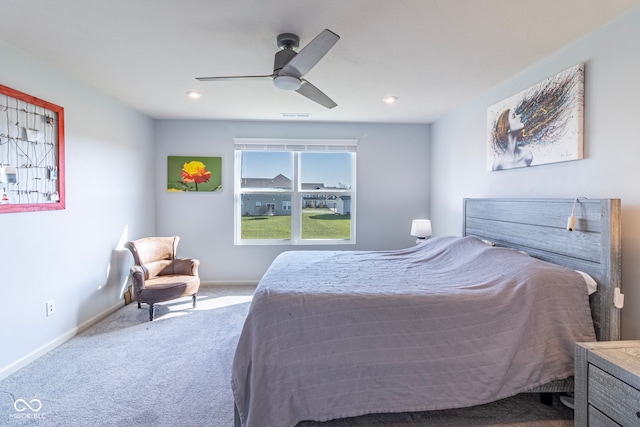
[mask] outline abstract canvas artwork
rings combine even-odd
[[[167,190],[170,192],[216,192],[222,190],[221,179],[221,157],[183,156],[169,156],[167,164]]]
[[[488,108],[487,119],[487,170],[492,171],[525,167],[560,162],[583,159],[584,70],[584,64],[578,64]]]

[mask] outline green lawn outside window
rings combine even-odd
[[[303,209],[301,229],[302,239],[350,239],[350,232],[351,220],[350,215],[337,215],[326,209]],[[289,240],[291,237],[291,217],[287,215],[281,216],[242,216],[241,221],[242,239],[266,239]]]

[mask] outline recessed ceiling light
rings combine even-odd
[[[383,97],[383,101],[388,104],[392,104],[396,102],[398,98],[397,96],[388,96],[384,98]]]
[[[186,93],[189,98],[196,99],[201,97],[202,95],[201,93],[194,91],[187,91]]]

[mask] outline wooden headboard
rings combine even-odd
[[[498,246],[511,247],[524,251],[537,258],[585,272],[593,277],[598,284],[598,290],[589,298],[597,339],[603,341],[620,340],[620,310],[614,307],[614,290],[621,287],[621,256],[620,199],[491,199],[470,199],[464,199],[464,213],[463,236],[474,236],[494,242]],[[567,231],[567,222],[573,211],[577,224],[574,231]]]

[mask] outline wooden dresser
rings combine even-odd
[[[633,341],[610,341],[583,343],[576,344],[575,353],[575,426],[640,426],[640,340]]]

